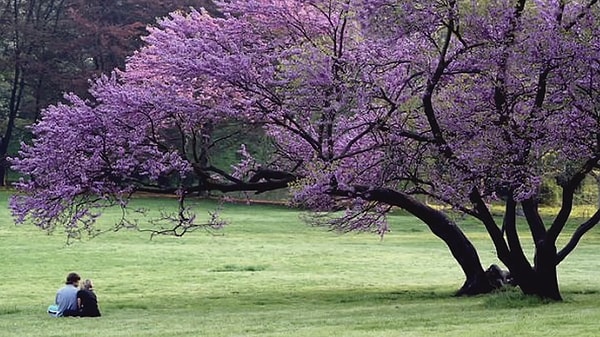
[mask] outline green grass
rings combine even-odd
[[[14,226],[5,207],[7,194],[0,195],[0,314],[0,336],[295,336],[597,336],[600,325],[600,239],[597,228],[585,239],[580,248],[561,265],[559,271],[565,302],[546,304],[512,290],[473,298],[456,298],[451,295],[462,283],[462,274],[446,247],[415,219],[404,214],[392,217],[392,232],[383,239],[371,234],[336,234],[325,229],[305,226],[298,218],[300,213],[275,206],[225,205],[224,214],[232,223],[221,232],[212,233],[196,232],[180,238],[158,236],[151,240],[148,234],[131,231],[105,234],[67,246],[61,233],[48,235],[30,226]],[[97,319],[53,319],[44,312],[69,271],[76,271],[95,282],[103,316]],[[498,263],[484,231],[476,223],[465,221],[463,225],[478,248],[484,264]],[[139,199],[137,203],[154,210],[174,204],[170,199]],[[101,226],[109,226],[118,218],[118,212],[110,211],[102,219]],[[214,208],[214,202],[197,204],[200,214]]]

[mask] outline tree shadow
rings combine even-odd
[[[506,287],[489,294],[480,295],[483,299],[482,305],[488,309],[506,309],[525,308],[541,306],[559,302],[552,301],[547,299],[543,299],[537,296],[523,294],[517,287]]]

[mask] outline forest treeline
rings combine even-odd
[[[8,177],[9,165],[6,158],[16,153],[20,142],[28,139],[27,126],[36,121],[44,107],[61,101],[64,93],[69,92],[85,97],[89,86],[89,79],[124,66],[126,57],[132,54],[143,43],[141,39],[146,33],[146,27],[156,22],[156,18],[164,17],[172,11],[203,7],[215,14],[215,7],[211,0],[107,0],[100,1],[80,0],[1,0],[0,5],[0,186],[6,185],[13,177]]]

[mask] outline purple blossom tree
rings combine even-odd
[[[220,3],[224,18],[212,18],[204,12],[176,13],[160,21],[145,39],[148,44],[128,60],[127,69],[96,80],[91,89],[93,102],[69,96],[70,105],[50,106],[34,129],[35,143],[23,146],[20,157],[12,160],[14,167],[28,177],[16,185],[21,193],[10,202],[17,221],[30,220],[45,230],[64,226],[70,234],[92,229],[101,208],[117,204],[124,207],[134,191],[178,193],[181,211],[175,221],[183,232],[198,225],[183,201],[191,193],[209,191],[265,191],[290,186],[295,203],[330,216],[314,218],[343,231],[388,231],[386,215],[393,206],[403,208],[424,222],[446,245],[466,275],[459,296],[489,292],[507,281],[496,268],[484,269],[474,246],[447,214],[426,204],[420,196],[427,196],[479,220],[494,243],[499,260],[509,269],[511,281],[527,294],[561,300],[556,268],[600,219],[600,210],[577,228],[560,248],[556,242],[568,222],[577,188],[600,160],[599,127],[600,54],[598,1],[495,1],[481,2],[438,1],[400,2],[387,0],[309,1],[251,1]],[[259,164],[242,146],[242,161],[230,170],[211,165],[211,149],[218,140],[213,132],[226,126],[238,129],[262,127],[275,144],[271,161]],[[562,190],[562,207],[551,222],[542,218],[538,210],[541,181],[555,178]],[[517,229],[517,207],[522,208],[535,254],[530,260]],[[506,206],[501,224],[493,215],[487,204],[493,201]]]

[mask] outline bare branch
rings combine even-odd
[[[600,209],[598,209],[591,218],[579,226],[573,234],[571,238],[564,248],[557,253],[557,258],[556,265],[560,264],[576,247],[581,239],[586,233],[597,225],[600,220]]]

